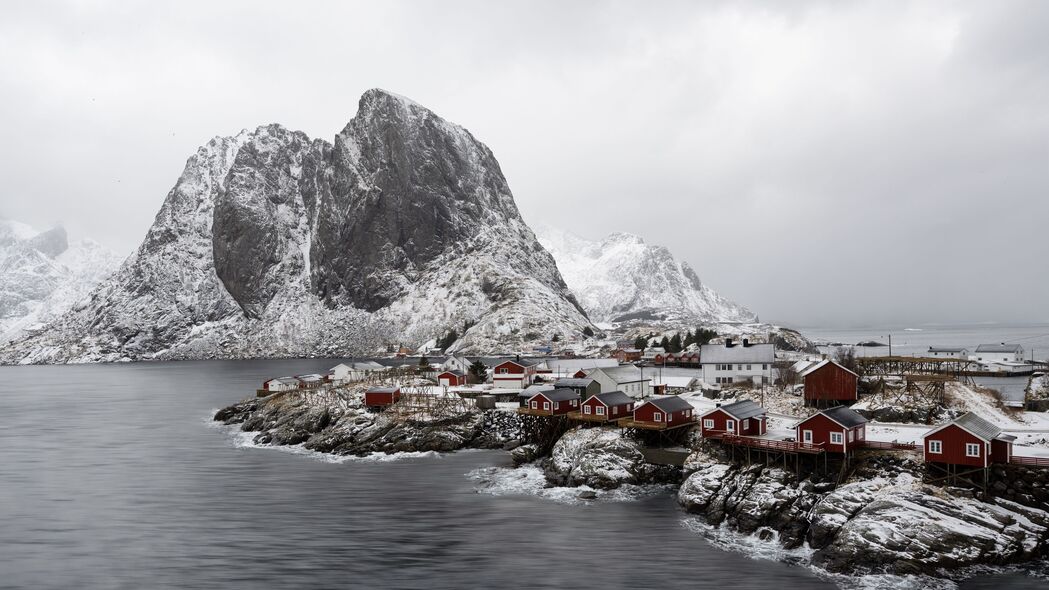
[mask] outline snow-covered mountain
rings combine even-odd
[[[274,124],[209,141],[190,158],[139,248],[112,278],[102,283],[83,304],[39,332],[0,350],[4,362],[78,362],[104,360],[346,355],[371,353],[393,343],[420,344],[455,328],[469,327],[453,347],[459,351],[514,350],[558,334],[577,337],[590,322],[567,288],[553,260],[521,218],[509,188],[491,151],[466,131],[407,99],[379,89],[364,93],[356,115],[331,143]]]
[[[554,257],[564,279],[592,320],[601,324],[631,322],[666,322],[683,326],[703,323],[755,321],[755,314],[746,308],[728,300],[701,282],[694,270],[685,262],[676,260],[666,247],[646,244],[639,236],[614,232],[598,243],[546,225],[538,225],[536,229],[540,242]]]
[[[69,243],[65,230],[61,226],[42,232],[16,221],[0,219],[0,343],[8,342],[60,316],[81,300],[103,279],[113,273],[122,258],[96,242],[87,239]]]

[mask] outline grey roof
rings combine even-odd
[[[958,353],[965,352],[969,349],[963,347],[951,347],[931,346],[928,349],[929,352]]]
[[[453,369],[451,370],[445,370],[440,373],[442,374],[449,373],[459,377],[461,377],[465,376],[465,373],[459,370],[455,370]]]
[[[766,414],[766,410],[752,400],[741,400],[721,407],[719,408],[739,420],[741,420]]]
[[[711,345],[702,345],[700,356],[702,364],[741,363],[773,363],[775,359],[775,344],[753,344],[746,346],[735,344],[731,347],[719,344]]]
[[[628,404],[634,401],[630,396],[620,391],[614,391],[605,393],[597,394],[589,397],[596,398],[607,406],[622,405]]]
[[[976,352],[1001,353],[1012,353],[1019,352],[1023,348],[1018,344],[1008,344],[1003,343],[999,344],[981,344],[977,347]]]
[[[867,419],[855,411],[845,406],[839,406],[828,409],[819,412],[846,428],[856,427],[866,423]]]
[[[554,402],[575,399],[579,399],[580,395],[575,390],[569,389],[556,389],[552,391],[544,391],[538,392],[534,395],[541,395]]]
[[[497,362],[492,366],[497,366],[506,362],[512,362],[519,365],[523,367],[528,367],[533,366],[539,364],[543,360],[535,359],[526,359],[506,358]]]
[[[622,365],[624,366],[598,368],[593,371],[600,371],[618,383],[635,382],[644,380],[642,371],[632,365]],[[589,375],[593,375],[592,371]]]
[[[1006,435],[1002,433],[1002,429],[975,414],[971,412],[967,413],[952,421],[944,424],[926,433],[923,437],[923,439],[953,424],[961,427],[976,436],[987,441],[997,438],[1007,441],[1016,440],[1010,435]]]
[[[571,388],[578,387],[585,388],[594,383],[594,379],[588,378],[562,378],[554,381],[554,388]]]
[[[665,412],[669,413],[686,409],[690,409],[693,407],[687,401],[677,396],[667,396],[669,397],[653,398],[646,400],[646,403],[650,403]]]
[[[393,393],[399,390],[399,387],[384,386],[382,387],[373,387],[368,389],[365,393]]]
[[[830,359],[825,359],[815,364],[809,366],[799,373],[797,374],[801,377],[804,377],[828,365],[832,365],[836,366],[840,369],[845,371],[858,377],[858,375],[854,372],[834,361]]]
[[[548,384],[534,384],[527,387],[519,393],[519,397],[525,397],[529,398],[542,391],[551,391],[557,388],[555,386]]]

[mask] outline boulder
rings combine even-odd
[[[571,487],[585,485],[596,488],[609,489],[625,484],[647,483],[657,470],[646,464],[639,443],[623,434],[619,428],[581,428],[567,432],[555,443],[546,467],[546,478],[551,484]]]

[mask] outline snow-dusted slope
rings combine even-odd
[[[42,233],[27,225],[12,220],[0,220],[0,343],[9,341],[60,316],[81,300],[104,278],[112,273],[120,263],[121,257],[94,241],[82,240],[69,244],[64,228],[58,227]]]
[[[646,244],[639,236],[623,233],[613,233],[600,242],[590,241],[550,226],[536,226],[540,242],[553,255],[563,278],[594,322],[663,321],[678,323],[745,322],[754,321],[755,315],[746,308],[726,299],[704,284],[687,263],[676,260],[666,247]]]
[[[573,299],[554,262],[522,220],[494,155],[468,132],[407,99],[378,89],[363,94],[357,114],[331,144],[274,124],[211,141],[192,155],[140,247],[112,278],[100,285],[87,302],[31,337],[0,350],[0,360],[8,362],[78,362],[102,360],[339,355],[371,353],[396,343],[419,344],[467,323],[473,325],[454,345],[460,351],[516,350],[554,335],[577,336],[590,323]]]

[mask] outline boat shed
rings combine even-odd
[[[837,405],[843,402],[855,402],[858,398],[858,384],[859,378],[856,373],[829,359],[825,359],[807,368],[800,375],[804,381],[804,397],[806,404],[825,407],[829,405]]]
[[[865,426],[868,420],[850,408],[843,406],[837,406],[820,412],[798,423],[795,428],[797,441],[807,444],[820,446],[828,452],[845,453],[862,446],[865,440]]]
[[[969,411],[953,421],[943,424],[923,435],[924,461],[931,463],[939,463],[984,468],[988,467],[991,463],[1008,463],[1012,456],[1014,436],[1004,434],[1000,428]]]
[[[365,391],[365,406],[372,408],[382,408],[394,404],[400,399],[401,391],[399,387],[373,387]]]
[[[725,434],[749,436],[757,436],[764,435],[767,430],[767,413],[765,409],[753,401],[748,399],[725,405],[721,405],[701,416],[701,433],[704,438],[721,436]]]

